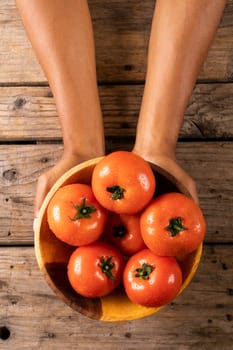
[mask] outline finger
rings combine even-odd
[[[175,170],[173,173],[178,180],[186,187],[192,198],[198,205],[199,202],[198,195],[196,187],[196,184],[192,177],[187,174],[187,172],[178,165],[178,167],[174,168]]]
[[[34,201],[34,217],[37,218],[39,214],[39,211],[43,202],[44,199],[49,189],[49,187],[45,177],[43,176],[41,176],[38,180],[37,186],[36,193]]]

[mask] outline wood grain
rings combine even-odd
[[[205,246],[202,260],[196,275],[188,288],[170,305],[155,315],[136,321],[113,323],[94,321],[75,312],[56,297],[44,281],[36,263],[33,247],[0,247],[1,261],[0,272],[0,327],[6,327],[10,332],[10,337],[4,341],[0,339],[1,350],[15,349],[26,350],[64,349],[64,343],[66,348],[77,349],[135,350],[142,346],[147,350],[162,349],[169,350],[175,347],[180,350],[194,350],[198,349],[213,350],[231,350],[233,339],[232,331],[233,303],[233,291],[232,276],[233,270],[232,245]]]
[[[0,121],[1,125],[0,134],[0,141],[37,140],[61,140],[61,130],[54,100],[51,94],[49,87],[0,87]],[[185,114],[183,126],[180,131],[180,138],[202,139],[227,138],[233,137],[233,84],[197,84]],[[134,137],[140,108],[140,104],[143,91],[143,85],[134,85],[99,86],[102,107],[105,132],[106,137]]]
[[[33,201],[35,190],[36,182],[39,175],[53,165],[59,158],[62,152],[62,145],[50,144],[44,145],[0,145],[0,152],[1,156],[0,165],[0,244],[21,244],[33,242],[32,224],[33,216]],[[207,231],[206,242],[232,242],[233,184],[232,180],[233,168],[232,158],[233,150],[233,142],[179,142],[177,152],[178,159],[183,167],[190,173],[197,182],[199,193],[200,203],[207,221]],[[130,142],[126,142],[118,141],[118,143],[108,143],[108,151],[119,149],[130,149]]]
[[[0,249],[0,349],[35,350],[91,349],[98,350],[168,350],[172,349],[187,350],[232,350],[233,338],[233,261],[232,257],[233,169],[232,157],[233,153],[233,0],[227,0],[225,11],[212,46],[202,69],[186,112],[177,151],[178,160],[197,182],[201,206],[207,221],[207,230],[202,261],[195,278],[185,292],[166,308],[153,316],[133,322],[111,323],[94,321],[75,312],[56,297],[45,282],[37,265],[33,245],[33,200],[38,176],[56,163],[62,153],[61,132],[55,104],[49,86],[25,32],[15,5],[15,0],[1,0],[0,21],[1,46],[0,57]],[[107,152],[122,149],[131,150],[133,143],[145,78],[148,41],[155,1],[89,0],[93,21],[96,43],[97,69],[106,138]]]
[[[99,81],[143,81],[145,77],[147,49],[152,16],[155,2],[154,0],[140,1],[128,0],[127,2],[116,0],[109,1],[107,0],[91,0],[89,3],[92,16],[96,42],[97,70]],[[47,83],[46,79],[43,73],[26,35],[17,11],[14,0],[1,0],[0,22],[1,40],[0,65],[0,84],[18,83]],[[200,80],[211,81],[232,81],[233,73],[233,48],[232,44],[233,28],[233,0],[228,0],[224,14],[208,56],[199,77]]]

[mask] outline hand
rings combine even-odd
[[[137,154],[141,156],[146,160],[152,163],[157,165],[165,170],[172,175],[181,183],[182,183],[191,195],[194,200],[197,204],[199,203],[197,191],[195,182],[183,168],[178,164],[176,159],[174,157],[165,155],[160,153],[154,153],[153,157],[146,157],[137,153]]]
[[[81,157],[77,155],[71,154],[66,154],[68,155],[63,155],[61,159],[50,169],[46,172],[41,175],[38,179],[37,187],[36,192],[34,203],[34,217],[37,219],[40,208],[45,197],[48,192],[53,185],[59,178],[62,175],[67,171],[78,164],[88,159],[81,159]]]

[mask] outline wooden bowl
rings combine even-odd
[[[83,183],[90,184],[93,170],[95,166],[102,158],[97,158],[78,165],[66,172],[55,184],[46,196],[40,211],[39,216],[34,227],[35,235],[35,250],[38,264],[48,284],[58,297],[76,311],[94,319],[105,321],[123,321],[137,319],[153,314],[163,307],[151,308],[145,307],[132,303],[127,297],[122,286],[121,286],[111,294],[105,297],[93,299],[86,298],[76,293],[72,288],[67,277],[67,264],[70,255],[75,248],[64,243],[57,239],[49,228],[47,221],[47,208],[50,201],[57,190],[62,186],[74,183]],[[186,189],[172,176],[162,169],[155,165],[151,165],[156,177],[157,183],[157,187],[156,194],[160,194],[173,191],[177,191],[185,194],[189,196]],[[202,252],[202,244],[198,249],[191,254],[178,258],[183,274],[183,283],[180,293],[185,289],[192,279],[199,264]]]

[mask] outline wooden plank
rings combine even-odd
[[[206,241],[211,242],[222,242],[222,233],[225,232],[223,241],[227,242],[231,241],[230,237],[232,229],[233,200],[233,164],[232,160],[233,152],[233,142],[218,142],[216,143],[179,143],[178,148],[177,157],[180,163],[195,180],[197,184],[201,206],[205,216],[207,224],[207,232]]]
[[[142,81],[145,77],[147,49],[152,16],[155,2],[153,0],[143,1],[128,0],[127,2],[116,0],[109,1],[107,0],[92,0],[89,2],[93,20],[96,42],[96,49],[98,80],[103,81]],[[16,9],[14,0],[1,0],[0,23],[1,42],[0,63],[1,68],[0,73],[0,83],[46,83],[46,79],[44,75],[28,40]],[[232,58],[233,52],[232,40],[233,32],[233,0],[228,0],[223,17],[207,59],[200,74],[199,79],[204,80],[214,80],[227,81],[232,80],[233,64]]]
[[[32,222],[33,218],[33,201],[36,182],[39,175],[54,164],[60,156],[62,152],[62,145],[50,144],[45,145],[0,145],[0,152],[1,156],[0,165],[0,244],[21,244],[33,242]],[[177,152],[178,159],[181,164],[193,177],[197,181],[201,206],[207,221],[207,229],[206,242],[233,242],[232,233],[233,191],[233,183],[232,179],[233,169],[232,157],[233,153],[233,142],[179,142]],[[117,143],[113,142],[108,142],[107,147],[108,152],[119,149],[131,149],[132,144],[128,141],[120,142],[118,139]]]
[[[19,140],[56,140],[61,139],[61,131],[55,104],[49,87],[0,87],[0,141]],[[180,132],[180,138],[210,139],[217,138],[228,138],[233,137],[233,84],[197,84],[194,91],[185,115],[183,126]],[[99,88],[104,120],[105,134],[108,137],[126,137],[135,135],[137,122],[143,90],[143,85],[124,85],[106,86],[106,85]]]
[[[29,145],[21,146],[23,145],[5,145],[7,146],[0,146],[1,152],[0,169],[1,167],[0,192],[1,199],[0,206],[0,220],[3,225],[1,229],[2,230],[0,242],[10,242],[23,243],[33,242],[32,219],[33,221],[33,202],[36,184],[36,180],[41,173],[53,165],[59,158],[62,152],[62,146],[50,145],[43,146]]]
[[[233,84],[197,84],[194,90],[187,109],[185,115],[183,126],[180,133],[180,138],[206,138],[204,139],[213,138],[229,138],[233,136],[233,117],[232,119],[233,111]]]
[[[0,87],[0,122],[1,128],[0,135],[0,139],[4,141],[7,140],[31,140],[35,139],[40,140],[53,139],[61,139],[61,130],[57,114],[56,107],[49,88],[47,87]]]
[[[38,349],[42,350],[51,349],[64,350],[64,343],[68,349],[123,350],[134,350],[142,348],[149,350],[159,349],[169,350],[175,347],[180,350],[213,349],[231,350],[233,339],[232,325],[233,311],[233,293],[232,276],[233,272],[232,245],[205,246],[201,263],[196,275],[188,288],[168,306],[158,313],[146,318],[135,321],[116,323],[109,323],[91,320],[77,313],[58,299],[49,288],[43,278],[37,266],[33,247],[11,247],[0,247],[1,264],[0,269],[0,327],[6,327],[10,333],[9,338],[4,341],[0,339],[1,350],[13,349],[26,350]]]

